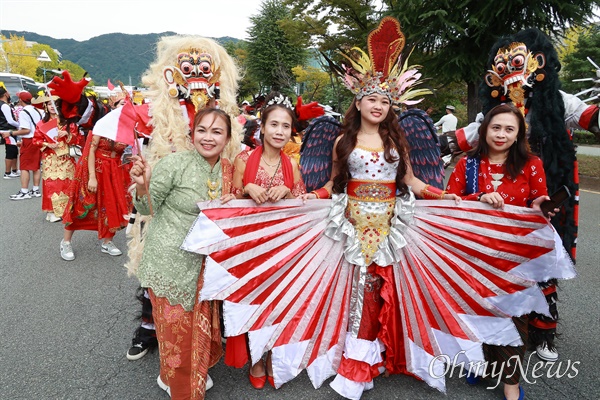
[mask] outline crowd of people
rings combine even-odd
[[[239,369],[251,361],[247,376],[253,388],[280,387],[306,368],[316,388],[332,375],[331,388],[348,399],[359,399],[378,376],[401,373],[415,376],[440,390],[445,381],[423,373],[440,352],[457,352],[458,339],[477,345],[481,354],[469,360],[508,365],[501,378],[506,400],[525,398],[517,367],[526,352],[529,313],[550,315],[546,298],[536,282],[572,277],[573,267],[548,223],[558,208],[543,216],[540,205],[549,200],[543,161],[529,150],[524,112],[509,103],[490,108],[478,127],[479,143],[455,167],[444,191],[441,186],[443,172],[422,175],[394,106],[414,106],[422,92],[411,90],[420,83],[416,70],[397,62],[402,47],[381,47],[381,40],[393,40],[400,27],[394,19],[386,17],[368,39],[369,51],[343,71],[346,86],[355,96],[334,134],[326,140],[316,135],[303,138],[330,156],[315,161],[316,168],[301,167],[303,131],[309,120],[323,114],[273,91],[252,106],[235,102],[239,72],[222,47],[211,40],[197,37],[166,37],[158,44],[158,57],[143,79],[149,85],[149,105],[134,106],[128,96],[115,99],[112,111],[82,92],[87,81],[72,82],[68,73],[52,81],[49,92],[35,98],[25,91],[18,94],[20,109],[17,117],[7,103],[10,95],[0,87],[0,125],[6,148],[5,180],[20,177],[21,187],[11,200],[41,197],[46,220],[65,224],[59,255],[68,262],[75,259],[72,241],[75,230],[97,230],[101,251],[115,257],[124,253],[111,242],[115,234],[129,224],[131,215],[136,214],[128,252],[128,268],[139,278],[142,319],[126,358],[136,361],[157,345],[161,362],[157,384],[174,399],[201,399],[214,384],[208,372],[225,354],[225,363]],[[127,141],[105,135],[107,120],[127,115],[136,121],[129,128]],[[455,107],[448,105],[446,116],[436,123],[421,116],[429,133],[441,124],[443,133],[456,130]],[[327,171],[323,183],[307,192],[305,183],[311,170]],[[491,333],[472,324],[481,315],[506,328]],[[467,373],[469,384],[494,372]],[[533,231],[546,241],[531,239]],[[147,137],[143,146],[136,135]],[[375,37],[384,30],[389,36]]]

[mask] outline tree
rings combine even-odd
[[[249,35],[247,63],[248,73],[260,83],[260,89],[280,90],[291,95],[295,81],[291,69],[296,66],[305,64],[307,43],[298,36],[287,36],[281,25],[285,19],[290,19],[290,12],[286,6],[275,0],[267,0],[262,3],[259,14],[250,18],[252,24],[248,31]]]
[[[233,57],[240,71],[242,77],[239,83],[238,94],[238,98],[244,100],[251,100],[260,91],[260,87],[259,83],[252,74],[248,73],[248,43],[240,40],[236,42],[230,41],[225,43],[224,47],[229,55]]]
[[[557,54],[562,65],[566,56],[572,53],[576,50],[578,41],[580,36],[584,34],[588,34],[590,30],[590,27],[572,26],[565,31],[561,41],[556,46]]]
[[[7,69],[12,73],[24,75],[30,77],[36,77],[36,69],[39,63],[36,58],[37,57],[27,45],[23,37],[19,37],[12,34],[8,40],[5,36],[0,37],[2,38],[3,50],[6,55]]]
[[[298,95],[302,96],[304,102],[307,103],[313,101],[324,102],[326,93],[325,90],[330,82],[328,74],[322,70],[311,66],[304,67],[300,66],[295,66],[292,71],[296,78],[299,88]]]
[[[564,58],[564,64],[562,80],[564,90],[571,93],[576,93],[592,86],[592,82],[588,81],[578,82],[573,82],[573,79],[591,78],[598,79],[596,73],[596,69],[587,59],[588,56],[598,65],[600,65],[600,26],[596,25],[589,30],[587,34],[580,35],[576,45],[575,50]],[[584,100],[588,96],[583,96]]]
[[[469,120],[473,120],[478,111],[478,87],[484,73],[489,66],[485,65],[489,50],[500,36],[512,34],[529,27],[535,27],[551,35],[559,35],[567,25],[579,25],[593,15],[597,0],[542,0],[533,2],[518,0],[494,2],[485,2],[478,0],[461,0],[451,3],[446,0],[438,0],[426,2],[419,0],[391,1],[386,2],[389,7],[388,13],[398,18],[409,38],[413,40],[418,49],[431,57],[425,64],[432,70],[437,72],[442,79],[449,82],[460,80],[468,83],[468,112]]]
[[[364,47],[366,35],[383,15],[391,15],[398,19],[407,38],[407,48],[415,47],[414,57],[423,64],[424,75],[428,76],[427,71],[433,71],[441,84],[462,81],[468,84],[468,108],[469,120],[473,120],[478,110],[478,85],[489,66],[485,65],[489,50],[500,36],[512,34],[524,28],[536,27],[550,34],[557,34],[568,25],[580,25],[593,15],[597,0],[543,0],[537,1],[509,0],[497,2],[488,2],[477,0],[460,0],[453,2],[446,0],[434,0],[425,2],[421,0],[384,0],[377,2],[381,6],[376,8],[376,2],[363,0],[352,2],[345,0],[287,0],[287,4],[293,4],[297,24],[307,26],[308,34],[316,36],[315,42],[321,50],[339,49],[344,47],[341,41],[349,40],[344,45]],[[338,31],[335,36],[329,34],[328,29],[335,23]]]

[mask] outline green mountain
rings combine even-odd
[[[155,58],[157,43],[161,37],[175,35],[175,32],[154,33],[137,35],[114,33],[97,36],[85,41],[78,41],[71,39],[57,39],[47,36],[37,34],[32,32],[3,30],[2,33],[6,36],[14,35],[24,37],[26,41],[32,41],[48,45],[62,53],[62,58],[69,60],[79,65],[86,70],[96,85],[106,85],[108,78],[114,83],[121,81],[126,85],[141,85],[141,77],[150,64]],[[240,39],[228,37],[215,38],[219,43],[224,44],[231,41],[236,42]]]

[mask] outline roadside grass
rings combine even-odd
[[[588,176],[591,177],[600,178],[600,156],[581,155],[577,155],[577,159],[579,163],[579,171],[580,175]]]

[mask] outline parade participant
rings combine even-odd
[[[220,359],[222,351],[218,303],[208,301],[198,301],[198,294],[202,287],[202,270],[206,267],[203,258],[179,248],[198,213],[197,201],[220,199],[226,201],[236,197],[230,193],[232,173],[232,166],[221,154],[231,137],[231,119],[226,112],[212,108],[205,108],[196,114],[192,136],[193,150],[178,152],[164,157],[152,168],[138,156],[134,156],[135,162],[130,172],[136,184],[134,193],[136,209],[142,214],[150,215],[150,199],[155,214],[148,225],[143,253],[137,274],[143,287],[148,288],[158,340],[161,366],[157,384],[170,393],[172,399],[203,399],[206,391],[213,383],[207,371]],[[149,192],[145,191],[144,173],[149,181]]]
[[[60,244],[60,253],[62,258],[67,261],[73,261],[75,257],[71,242],[74,232],[78,230],[88,230],[97,231],[98,238],[102,240],[101,251],[115,257],[123,253],[113,244],[112,239],[117,231],[126,227],[131,206],[131,197],[128,192],[129,181],[125,180],[122,171],[121,156],[128,145],[89,133],[86,142],[82,155],[77,164],[75,174],[69,190],[67,203],[62,217],[64,225],[63,239]],[[65,129],[68,135],[76,136],[77,132],[72,125],[66,125]]]
[[[249,197],[259,204],[293,198],[306,193],[300,172],[298,163],[282,151],[291,138],[296,116],[289,99],[278,92],[273,92],[266,97],[265,104],[261,112],[261,140],[262,146],[252,149],[242,151],[236,158],[234,164],[233,187],[232,192],[238,198]],[[242,367],[248,359],[246,348],[246,335],[228,338],[227,347],[226,363],[231,366]],[[262,389],[267,381],[274,387],[272,371],[266,371],[262,357],[258,362],[254,363],[249,370],[249,381],[256,389]],[[270,366],[270,353],[265,361]]]
[[[305,197],[327,198],[332,190],[331,200],[286,200],[258,205],[248,200],[235,200],[224,206],[206,203],[199,204],[202,211],[182,247],[208,256],[200,299],[223,299],[226,336],[248,333],[252,362],[256,362],[269,349],[276,388],[306,370],[316,389],[331,375],[338,373],[331,386],[344,397],[356,399],[373,386],[373,378],[381,374],[407,373],[418,377],[439,390],[445,390],[444,374],[445,362],[483,362],[482,343],[508,345],[521,340],[510,317],[535,311],[548,313],[548,306],[535,280],[557,275],[560,265],[553,233],[543,215],[533,210],[507,206],[502,212],[491,209],[487,204],[472,202],[457,203],[459,197],[430,187],[413,176],[406,144],[391,108],[391,103],[412,103],[419,90],[410,88],[419,82],[418,73],[397,59],[405,43],[398,21],[387,16],[368,37],[369,55],[356,48],[348,58],[351,65],[344,69],[345,81],[356,97],[346,114],[342,135],[335,141],[332,182]],[[413,193],[430,200],[416,203]]]
[[[131,204],[131,199],[126,190],[128,183],[124,179],[120,163],[120,158],[127,145],[120,143],[89,133],[99,119],[106,115],[111,110],[94,96],[85,94],[84,89],[92,80],[85,75],[80,81],[73,81],[68,71],[63,71],[62,77],[56,76],[48,85],[52,95],[59,97],[55,104],[60,121],[64,121],[64,130],[70,135],[77,138],[78,144],[85,144],[82,154],[76,165],[75,175],[68,192],[69,199],[62,217],[65,227],[60,246],[61,257],[68,262],[75,259],[71,239],[75,230],[93,230],[98,232],[98,237],[102,240],[101,251],[114,256],[123,254],[111,241],[117,231],[127,225],[122,220],[128,215]]]
[[[16,138],[11,132],[19,128],[19,124],[16,118],[12,107],[10,103],[10,94],[6,88],[0,83],[0,132],[7,132],[9,136],[2,135],[5,147],[5,172],[3,176],[4,179],[9,179],[18,178],[20,175],[17,165],[18,159],[18,150]]]
[[[149,103],[134,107],[138,118],[136,129],[147,138],[151,138],[144,153],[151,167],[165,156],[174,152],[192,150],[189,135],[196,113],[207,107],[217,106],[233,118],[237,117],[238,109],[236,101],[239,73],[233,60],[222,46],[212,39],[196,36],[171,36],[162,38],[157,45],[157,57],[142,78],[143,83],[149,90],[145,93]],[[144,356],[157,343],[152,316],[152,309],[147,290],[140,288],[141,293],[137,298],[141,300],[141,321],[132,338],[132,344],[127,353],[128,360],[137,360]],[[151,221],[151,216],[138,214],[129,234],[127,268],[130,275],[135,275],[144,248],[143,227]],[[236,120],[232,120],[232,135],[224,151],[224,157],[233,160],[240,150],[240,137],[241,127]]]
[[[11,132],[12,137],[19,137],[21,141],[20,148],[20,158],[19,162],[21,173],[21,189],[15,194],[10,196],[10,200],[17,200],[28,199],[34,197],[42,197],[39,188],[41,176],[40,165],[41,159],[41,155],[38,147],[33,144],[33,140],[36,124],[41,120],[43,116],[41,112],[31,105],[32,95],[26,91],[22,91],[17,94],[19,101],[19,106],[20,110],[18,113],[19,129]],[[29,186],[30,176],[33,187],[29,191]],[[5,140],[10,134],[5,133]]]
[[[538,29],[526,29],[515,34],[500,38],[490,50],[487,64],[488,70],[481,84],[480,92],[483,113],[477,116],[476,122],[456,131],[456,138],[462,151],[468,151],[478,143],[478,127],[485,114],[494,107],[502,103],[511,102],[524,114],[527,124],[527,137],[531,151],[542,159],[547,179],[548,192],[553,193],[564,185],[574,194],[551,221],[557,231],[572,259],[576,259],[576,251],[578,216],[579,180],[575,146],[568,129],[584,129],[600,133],[598,105],[588,105],[578,98],[560,90],[559,72],[561,67],[557,53],[549,37]],[[532,346],[541,360],[556,361],[559,356],[554,341],[558,318],[556,280],[539,283],[549,303],[551,316],[537,314],[531,316],[529,337]]]
[[[36,127],[33,141],[34,145],[41,149],[42,159],[42,210],[47,213],[46,220],[50,222],[56,222],[61,220],[68,198],[68,189],[74,177],[76,160],[70,153],[69,146],[76,145],[79,141],[78,133],[74,134],[64,131],[64,125],[60,123],[52,100],[57,101],[57,97],[40,96],[32,101],[32,104],[43,104],[45,113],[44,117]]]
[[[494,107],[487,113],[480,127],[478,147],[469,152],[468,157],[460,160],[453,171],[448,183],[447,192],[459,194],[464,200],[476,200],[487,203],[500,210],[506,204],[524,207],[529,206],[539,211],[541,202],[551,199],[547,196],[546,181],[542,161],[528,151],[524,116],[510,103]],[[498,346],[484,345],[484,354],[489,366],[498,365],[496,371],[503,372],[499,378],[504,384],[505,398],[509,400],[524,399],[524,391],[519,384],[521,373],[519,366],[523,365],[527,339],[527,315],[512,318],[524,343],[520,346]],[[493,373],[490,367],[485,373],[489,375]],[[469,377],[470,382],[474,382],[474,377]]]
[[[284,198],[293,198],[305,193],[305,189],[300,172],[298,163],[283,152],[283,149],[291,139],[293,128],[296,118],[291,104],[288,98],[279,93],[271,93],[266,99],[265,105],[261,112],[261,141],[262,145],[252,150],[242,152],[236,158],[234,164],[235,171],[233,185],[233,192],[238,199],[249,195],[258,205],[268,201],[274,202]]]

